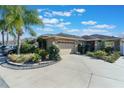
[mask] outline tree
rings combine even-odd
[[[27,31],[33,36],[37,35],[36,34],[34,30],[32,28],[33,25],[43,25],[43,24],[40,18],[39,17],[38,12],[36,10],[32,10],[27,8],[24,6],[0,6],[0,9],[2,12],[1,11],[2,15],[2,20],[0,20],[0,27],[1,27],[3,32],[4,32],[9,29],[12,29],[9,31],[15,31],[15,32],[17,36],[17,52],[18,56],[20,53],[20,49],[21,43],[20,39],[24,32]],[[4,33],[2,33],[3,39],[2,38],[3,44],[4,46]]]
[[[0,20],[0,29],[2,37],[2,43],[3,47],[5,44],[4,35],[5,37],[4,25],[4,21],[2,20]]]
[[[28,9],[24,6],[13,6],[13,10],[12,8],[13,11],[11,15],[13,16],[13,20],[14,19],[12,23],[16,31],[17,37],[17,54],[20,54],[20,49],[21,43],[20,38],[25,31],[28,31],[30,35],[31,34],[33,36],[37,35],[36,34],[34,30],[32,28],[33,25],[42,25],[43,24],[41,20],[38,15],[38,12],[35,10],[33,10],[29,9],[31,10]]]
[[[12,32],[10,31],[13,31],[12,24],[11,23],[13,20],[11,16],[10,15],[11,11],[12,13],[11,9],[11,6],[0,6],[1,16],[0,14],[1,17],[0,22],[0,26],[2,37],[2,44],[4,47],[5,43],[5,38],[4,40],[5,31],[7,33],[7,38],[6,45],[8,45],[9,34],[8,36],[8,34]]]

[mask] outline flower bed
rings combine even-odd
[[[60,61],[42,61],[38,63],[30,64],[16,63],[13,62],[8,59],[6,64],[2,64],[1,66],[12,69],[17,70],[22,70],[33,69],[45,67],[51,65],[55,64],[56,63]]]
[[[29,53],[31,54],[22,54],[18,56],[19,55],[14,54],[8,55],[8,57],[6,61],[8,61],[6,63],[8,64],[2,64],[2,66],[9,68],[18,70],[31,69],[39,68],[51,65],[56,63],[60,61],[55,60],[57,61],[53,60],[46,60],[42,61],[40,57],[39,57],[37,61],[37,56],[40,56],[34,53]]]
[[[23,64],[30,61],[33,61],[33,57],[36,55],[32,53],[29,54],[24,54],[18,55],[14,54],[8,55],[8,59],[14,63],[23,63]]]

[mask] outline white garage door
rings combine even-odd
[[[72,50],[74,47],[74,43],[72,42],[58,42],[57,44],[60,50],[60,54],[63,55],[70,54]]]

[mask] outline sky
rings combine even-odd
[[[37,10],[39,14],[39,18],[43,21],[44,25],[45,26],[32,26],[33,29],[37,32],[37,36],[45,34],[49,34],[64,33],[81,36],[84,35],[98,34],[114,36],[120,36],[124,34],[124,6],[104,6],[98,5],[100,6],[88,5],[60,5],[62,6],[58,5],[28,5],[27,7],[30,9],[35,9]],[[29,37],[31,36],[27,33],[26,33],[22,36],[25,37]]]

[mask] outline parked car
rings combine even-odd
[[[0,52],[4,55],[6,55],[11,54],[16,52],[17,48],[16,46],[0,46]]]

